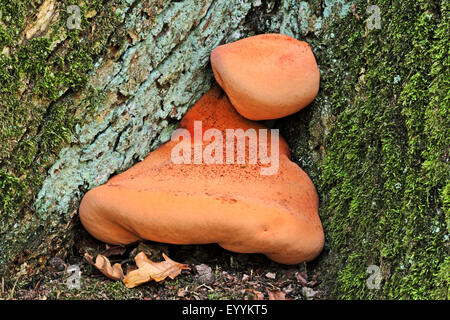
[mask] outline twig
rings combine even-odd
[[[202,284],[200,285],[194,289],[194,291],[200,289],[198,288],[204,287],[212,291],[213,291],[213,288],[210,287],[205,284]]]
[[[20,277],[21,276],[18,276],[13,286],[12,290],[10,294],[10,297],[8,298],[12,299],[13,297],[16,285]]]
[[[273,290],[274,289],[278,289],[280,288],[276,286],[269,282],[267,282],[267,285],[271,286]]]
[[[36,292],[36,290],[38,287],[38,286],[40,283],[42,279],[43,278],[40,278],[33,290],[34,291]],[[39,289],[38,292],[39,294]]]
[[[353,2],[353,4],[351,10],[353,14],[357,19],[358,20],[360,20],[360,18],[356,11],[356,2]]]

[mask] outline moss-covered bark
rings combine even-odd
[[[450,81],[450,22],[450,6],[448,1],[358,1],[355,13],[340,21],[330,19],[330,25],[324,27],[321,38],[313,40],[322,73],[320,94],[310,109],[283,121],[280,125],[295,151],[294,156],[310,173],[321,195],[320,213],[324,223],[326,238],[326,250],[318,264],[323,270],[325,284],[336,298],[393,298],[422,299],[434,298],[447,299],[450,273],[449,244],[449,223]],[[381,10],[381,29],[368,29],[365,20],[370,16],[364,12],[368,5],[378,5]],[[365,282],[370,275],[366,272],[369,264],[381,267],[381,290],[369,290]]]
[[[78,116],[81,110],[93,110],[101,95],[88,87],[88,73],[93,67],[93,62],[108,49],[109,38],[119,22],[113,13],[113,2],[92,1],[80,3],[73,1],[11,1],[7,0],[0,3],[1,22],[0,27],[0,217],[0,275],[11,262],[21,262],[25,256],[43,252],[43,250],[35,251],[40,244],[59,250],[63,248],[57,246],[63,242],[66,236],[53,238],[48,231],[51,219],[42,219],[34,214],[32,204],[50,165],[54,162],[60,149],[69,143],[71,135],[76,124],[85,120]],[[81,10],[81,29],[67,29],[66,22],[69,16],[65,8],[71,3],[77,3]],[[72,97],[74,93],[81,94],[82,103],[74,103]],[[92,33],[90,28],[95,28],[96,32]]]

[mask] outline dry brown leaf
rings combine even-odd
[[[85,253],[84,257],[89,263],[95,267],[104,274],[104,275],[113,280],[122,280],[124,277],[123,271],[121,266],[118,262],[112,266],[109,260],[109,259],[104,256],[99,254],[96,258],[95,263],[94,262],[92,256],[91,256],[87,253]]]
[[[110,247],[107,244],[106,249],[102,254],[103,256],[108,257],[114,255],[123,255],[126,251],[126,247],[122,245]]]
[[[177,293],[177,296],[181,298],[185,297],[188,293],[184,288],[180,288]]]
[[[297,280],[303,287],[307,285],[307,280],[300,274],[296,272],[295,275],[295,276]]]
[[[279,290],[271,290],[267,289],[268,297],[269,295],[269,300],[286,300],[285,295],[287,295],[283,292]]]
[[[148,259],[144,252],[140,252],[140,253],[136,255],[135,260],[138,269],[127,273],[123,280],[126,287],[131,288],[135,287],[139,285],[153,280],[158,282],[163,280],[167,277],[173,279],[180,274],[182,269],[190,269],[187,265],[176,262],[172,260],[166,255],[162,252],[165,261],[161,262],[154,262]]]
[[[254,296],[253,300],[264,300],[264,294],[261,292],[254,290],[253,289]]]

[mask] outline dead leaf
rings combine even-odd
[[[319,283],[316,281],[311,281],[307,283],[307,286],[310,287],[314,287]]]
[[[121,266],[118,262],[112,266],[109,260],[109,259],[102,255],[97,255],[95,263],[94,262],[92,256],[91,256],[87,253],[85,253],[84,257],[89,263],[95,267],[104,274],[104,275],[113,280],[122,280],[124,277],[123,271]]]
[[[303,287],[306,286],[307,286],[307,281],[301,274],[295,273],[295,276],[297,280]]]
[[[183,288],[182,288],[178,290],[177,295],[177,296],[181,298],[186,296],[188,292]]]
[[[172,260],[166,255],[163,252],[162,254],[165,261],[161,262],[154,262],[148,259],[144,252],[140,252],[140,253],[136,255],[135,260],[138,269],[130,272],[123,278],[123,282],[127,288],[131,288],[135,287],[139,285],[153,280],[157,282],[164,280],[167,276],[173,279],[180,274],[182,269],[190,269],[187,265],[176,262]]]
[[[269,295],[269,300],[286,300],[285,295],[287,295],[283,292],[279,290],[271,290],[267,289],[268,297]]]
[[[113,255],[117,255],[122,256],[126,251],[126,247],[122,245],[110,247],[107,245],[106,249],[102,254],[103,256],[108,257]]]
[[[130,259],[134,259],[139,252],[143,252],[147,255],[146,256],[151,258],[152,260],[160,262],[164,260],[161,257],[164,252],[167,256],[168,254],[168,248],[166,245],[156,244],[148,244],[143,242],[139,242],[137,247],[131,251],[129,255]]]
[[[267,272],[265,276],[270,279],[274,279],[272,280],[276,279],[276,273]]]
[[[254,295],[254,299],[252,300],[264,300],[264,294],[258,291],[254,290],[253,291]]]

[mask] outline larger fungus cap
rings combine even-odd
[[[313,184],[305,172],[289,159],[289,148],[281,138],[279,145],[279,168],[277,173],[272,175],[261,175],[259,170],[266,165],[259,162],[251,164],[247,153],[245,164],[205,164],[174,164],[171,151],[182,146],[194,150],[195,139],[185,138],[181,141],[171,141],[161,146],[141,162],[111,179],[105,184],[91,190],[83,197],[79,210],[82,225],[95,237],[110,244],[127,244],[143,239],[172,244],[199,244],[216,243],[228,250],[244,253],[262,253],[275,261],[286,264],[292,264],[311,260],[317,256],[323,247],[324,239],[322,227],[318,214],[318,197]],[[231,105],[226,95],[218,88],[214,88],[204,95],[188,112],[179,125],[194,135],[195,121],[202,120],[202,133],[213,127],[225,136],[226,130],[235,128],[250,129],[266,129],[262,125],[242,118]],[[270,135],[266,146],[270,153],[272,140]],[[227,147],[226,142],[223,147],[224,157]],[[207,142],[202,149],[208,148]]]
[[[297,112],[312,102],[319,90],[320,74],[313,52],[307,43],[282,34],[265,34],[250,37],[216,47],[211,53],[211,63],[214,74],[217,81],[227,94],[232,104],[241,115],[248,119],[255,120],[263,120],[280,118]]]

